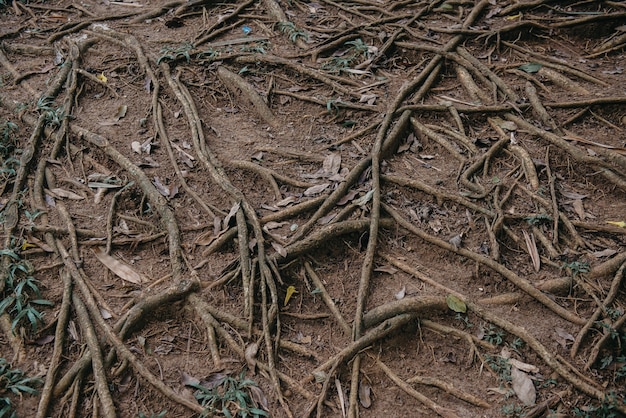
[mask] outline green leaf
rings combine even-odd
[[[542,68],[542,64],[536,63],[529,63],[521,65],[517,68],[527,73],[536,73]]]
[[[455,312],[461,313],[465,313],[467,310],[466,304],[460,299],[457,297],[451,294],[450,294],[446,296],[446,302],[449,308]]]

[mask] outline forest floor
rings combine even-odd
[[[181,417],[185,416],[378,417],[620,416],[626,412],[626,198],[626,3],[613,1],[520,1],[246,0],[215,2],[200,0],[110,0],[0,2],[0,91],[2,263],[0,286],[0,416],[43,417]]]

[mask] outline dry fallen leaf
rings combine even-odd
[[[350,202],[355,198],[358,193],[358,191],[353,190],[351,191],[350,191],[340,199],[337,203],[338,206],[342,206]]]
[[[238,202],[233,205],[231,209],[227,215],[224,219],[223,224],[223,229],[228,229],[231,219],[233,219],[238,211],[240,207],[240,203]]]
[[[101,249],[94,249],[93,252],[99,261],[120,278],[128,282],[138,285],[146,281],[141,275],[130,267],[130,266],[114,257],[107,254]]]
[[[54,197],[61,198],[66,198],[72,200],[82,200],[86,198],[73,192],[69,191],[59,188],[54,188],[49,190],[49,191]]]
[[[578,216],[580,220],[585,220],[586,216],[587,217],[582,200],[574,200],[572,203],[574,210]]]
[[[271,244],[274,249],[283,257],[285,257],[287,256],[287,252],[285,248],[280,244],[276,242],[272,241]]]
[[[304,196],[311,197],[309,196],[314,196],[324,191],[331,184],[327,183],[322,183],[324,184],[321,184],[310,187],[303,192]]]
[[[536,390],[532,381],[528,375],[524,372],[520,370],[515,367],[511,367],[511,371],[512,387],[514,391],[517,396],[526,406],[530,406],[535,404],[536,398]]]
[[[366,383],[361,382],[359,385],[359,400],[361,404],[364,408],[369,408],[371,405],[371,386]]]
[[[253,375],[256,374],[256,356],[258,352],[258,346],[256,343],[252,343],[246,347],[245,354],[245,359],[249,369],[253,374]]]

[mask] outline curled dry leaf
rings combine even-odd
[[[325,189],[329,187],[331,185],[328,183],[324,183],[310,187],[303,192],[304,196],[310,197],[322,193]]]
[[[114,257],[107,254],[101,249],[94,249],[93,252],[100,262],[120,278],[128,282],[138,285],[146,281],[141,275],[130,267],[130,266]]]
[[[158,176],[154,176],[152,183],[156,187],[160,194],[166,197],[170,197],[170,190],[167,186],[163,184]]]
[[[247,388],[249,391],[252,399],[257,407],[261,407],[264,411],[269,411],[268,401],[263,392],[258,386],[251,385]]]
[[[227,229],[229,227],[231,219],[235,216],[238,211],[240,207],[240,203],[238,202],[233,205],[231,209],[227,215],[224,219],[223,224],[223,229]]]
[[[276,203],[276,206],[279,207],[284,207],[297,202],[298,200],[299,199],[295,196],[289,196]]]
[[[272,241],[271,244],[274,249],[283,257],[285,257],[287,256],[287,252],[285,248],[280,244],[276,242]]]
[[[185,386],[195,386],[200,384],[200,380],[182,371],[181,376],[181,383]]]
[[[369,408],[371,405],[371,386],[366,383],[360,382],[359,385],[359,400],[361,404],[364,408]]]
[[[280,222],[270,221],[266,223],[263,228],[267,231],[268,230],[279,228],[280,228],[283,226],[288,224],[288,222]]]
[[[609,257],[617,253],[617,251],[612,249],[605,249],[605,250],[593,252],[594,257],[599,258],[605,257]]]
[[[60,198],[66,198],[72,200],[81,200],[85,199],[85,197],[70,191],[65,190],[60,188],[54,188],[49,190],[50,194],[51,194],[55,197]]]
[[[252,343],[246,347],[245,354],[245,359],[249,369],[253,374],[256,374],[256,358],[258,351],[258,344],[254,343]]]

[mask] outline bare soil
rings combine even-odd
[[[28,305],[44,314],[41,321],[26,315],[15,321],[20,310],[13,304],[3,312],[0,354],[28,376],[42,378],[36,395],[17,396],[0,387],[21,416],[184,417],[206,414],[244,416],[243,402],[256,415],[381,417],[618,416],[625,413],[626,346],[624,272],[626,257],[626,142],[625,3],[608,1],[460,1],[432,2],[367,0],[329,1],[108,1],[0,2],[0,120],[2,128],[3,301],[16,294],[7,281],[12,265],[32,266],[40,296],[27,288],[25,302],[44,299],[53,305]],[[218,409],[206,409],[198,402],[198,384],[212,394]],[[239,382],[239,398],[225,399],[224,378]]]

